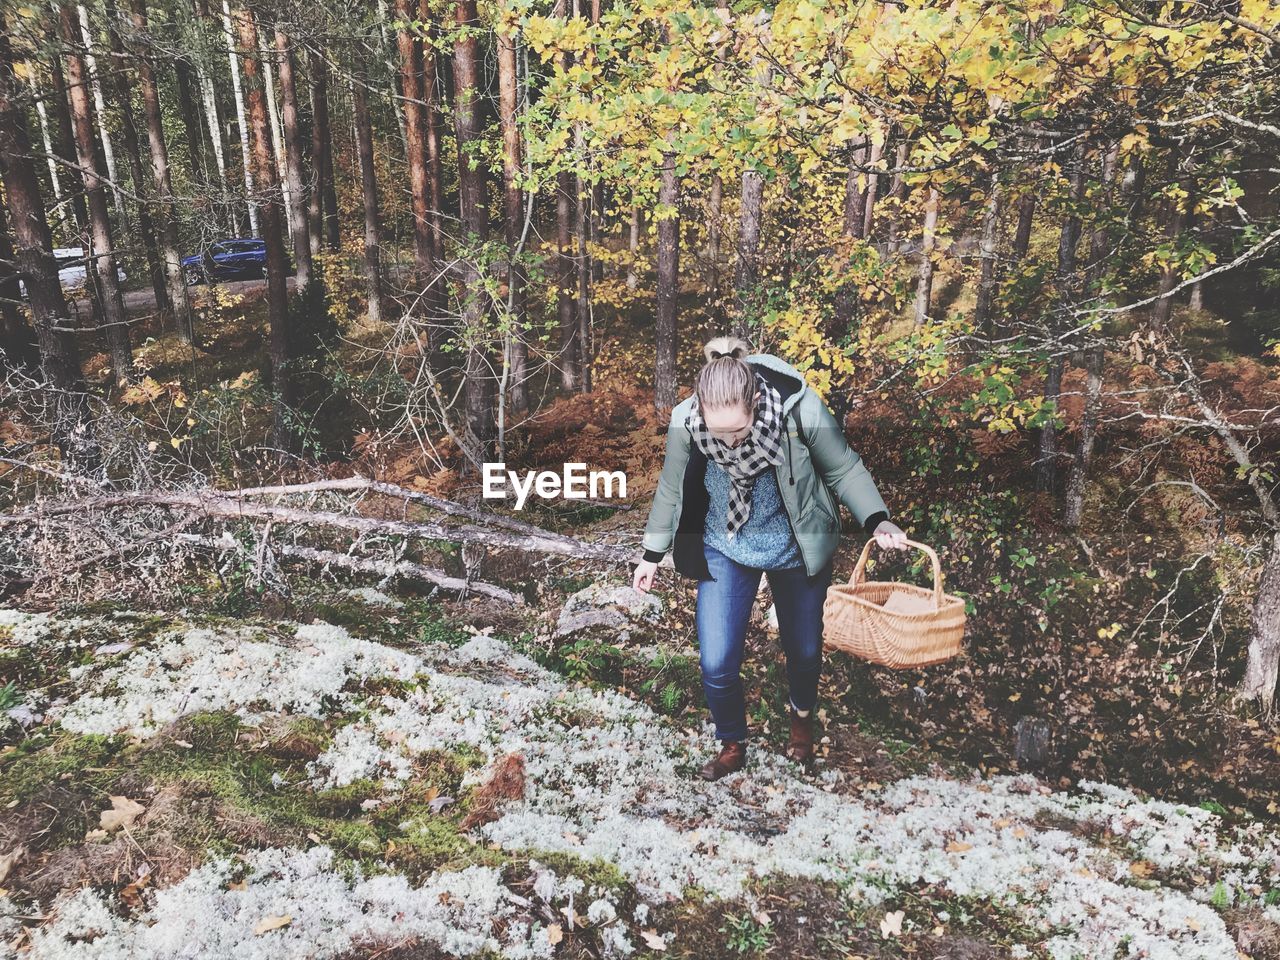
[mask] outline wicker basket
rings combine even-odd
[[[830,586],[824,606],[824,645],[896,669],[920,667],[944,661],[960,653],[965,624],[965,601],[960,597],[943,592],[941,567],[936,552],[925,544],[907,539],[908,544],[926,552],[932,561],[934,584],[932,589],[905,583],[863,580],[864,570],[874,539],[869,539],[865,545],[848,584]],[[886,610],[882,605],[893,592],[926,600],[925,609],[914,612]]]

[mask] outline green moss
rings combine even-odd
[[[0,756],[0,797],[9,802],[24,802],[56,783],[74,778],[77,785],[92,787],[111,779],[108,767],[125,746],[123,737],[91,735],[55,734],[38,734]]]
[[[366,639],[375,639],[381,642],[395,639],[396,633],[392,628],[398,625],[388,624],[385,611],[353,597],[329,601],[321,600],[308,603],[308,609],[317,619],[346,629],[354,636]]]

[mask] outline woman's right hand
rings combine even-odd
[[[654,561],[642,560],[637,564],[633,579],[633,587],[642,592],[648,592],[653,585],[658,565]]]

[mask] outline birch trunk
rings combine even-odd
[[[254,191],[253,163],[251,157],[250,133],[246,116],[244,95],[241,81],[240,58],[236,48],[236,32],[233,28],[229,0],[223,0],[223,18],[240,142],[243,171],[243,178],[248,206],[248,211],[251,234],[256,237],[260,232],[258,205],[253,201]]]

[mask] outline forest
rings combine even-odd
[[[574,958],[1280,959],[1280,6],[1273,0],[854,0],[0,0],[0,951],[23,957]],[[967,617],[962,654],[941,664],[902,671],[829,650],[821,679],[813,769],[786,760],[788,680],[769,588],[750,613],[742,680],[757,749],[744,772],[707,785],[692,776],[711,742],[699,665],[698,587],[662,562],[652,593],[630,586],[680,403],[693,392],[709,339],[736,336],[798,370],[875,477],[895,525],[934,549]],[[927,558],[911,550],[872,552],[874,578],[931,585]],[[581,498],[532,494],[533,474],[626,480]],[[853,576],[865,531],[845,514],[832,582]],[[517,493],[487,496],[487,469]]]

